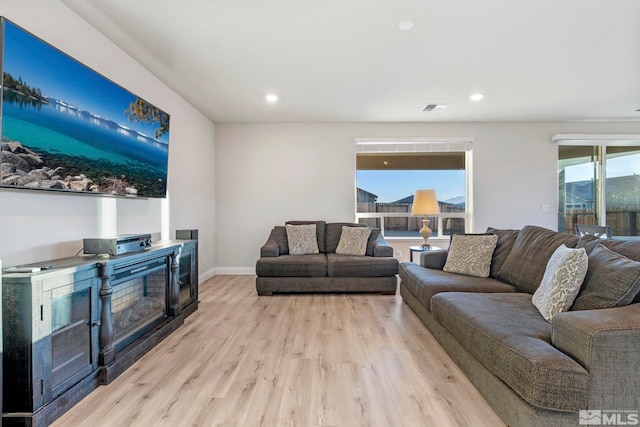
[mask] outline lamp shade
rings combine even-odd
[[[416,190],[414,197],[412,209],[412,215],[428,215],[439,214],[440,212],[438,201],[436,195],[435,189],[422,189],[420,190]]]

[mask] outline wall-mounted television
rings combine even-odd
[[[168,166],[169,128],[170,115],[74,59],[5,18],[0,16],[1,67],[2,75],[0,188],[35,189],[88,194],[154,198],[166,198]]]

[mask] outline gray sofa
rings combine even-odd
[[[323,221],[289,221],[285,224],[299,225],[304,224],[316,224],[316,234],[319,253],[306,255],[289,255],[286,226],[277,226],[272,229],[266,243],[260,248],[260,257],[256,263],[256,288],[259,295],[270,295],[274,293],[297,292],[372,292],[386,294],[395,294],[397,289],[398,260],[393,257],[393,249],[382,236],[379,229],[373,228],[367,243],[366,255],[361,256],[336,254],[343,226],[354,227],[367,226],[363,224],[342,222],[327,223]]]
[[[580,410],[607,411],[640,411],[640,297],[630,293],[631,304],[612,308],[572,310],[561,312],[547,322],[532,303],[532,296],[543,277],[547,262],[556,248],[564,243],[567,247],[583,248],[591,255],[598,244],[635,261],[640,261],[640,242],[627,242],[561,233],[528,225],[521,230],[487,230],[500,236],[491,260],[490,276],[485,279],[442,271],[448,252],[423,252],[419,264],[405,262],[400,265],[400,292],[405,303],[413,310],[506,424],[512,426],[578,426]],[[623,421],[626,415],[620,412]]]

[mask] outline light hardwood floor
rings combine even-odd
[[[200,285],[200,308],[185,321],[184,325],[149,352],[112,383],[98,388],[54,423],[52,427],[85,426],[267,426],[367,426],[439,426],[505,426],[400,297],[369,294],[335,294],[257,296],[253,276],[217,276]]]

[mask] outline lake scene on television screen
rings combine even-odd
[[[2,161],[0,169],[0,186],[5,187],[30,188],[156,198],[166,197],[169,133],[169,115],[5,19],[4,21],[2,92]]]

